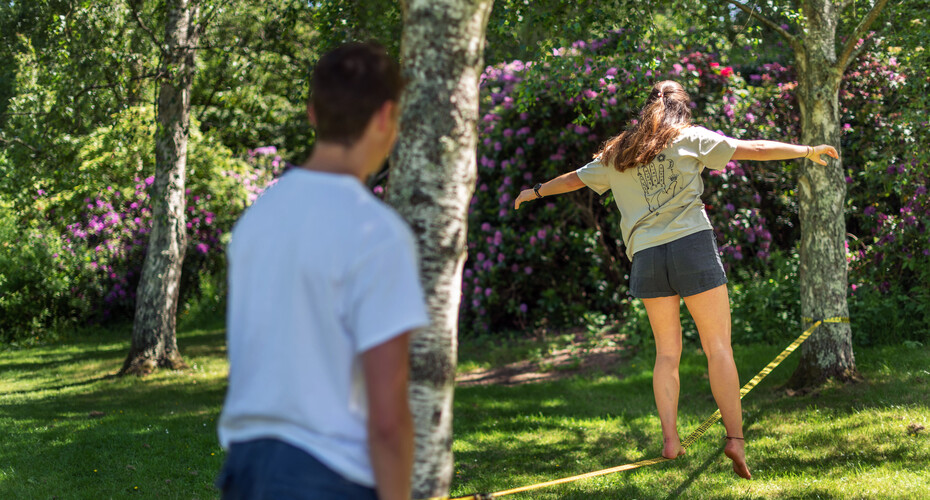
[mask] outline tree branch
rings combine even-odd
[[[857,51],[858,42],[873,23],[889,0],[877,0],[867,15],[862,20],[854,31],[847,40],[842,52],[837,62],[837,68],[840,74],[844,73],[850,62],[854,59],[854,55],[858,56],[858,53],[861,52],[861,48]]]
[[[139,26],[149,37],[155,46],[163,56],[166,53],[162,43],[150,28],[143,21],[137,8],[138,6],[139,0],[127,0],[127,3],[131,11],[136,22]]]
[[[863,43],[858,45],[853,51],[849,57],[848,61],[845,66],[837,66],[841,69],[837,73],[841,79],[847,68],[865,51],[865,50],[869,43],[869,40],[864,40]]]
[[[784,38],[795,52],[797,54],[801,54],[803,51],[803,47],[800,41],[777,24],[764,16],[756,12],[742,3],[736,0],[725,0],[755,18],[773,30]]]
[[[76,93],[73,98],[75,101],[84,94],[92,90],[104,89],[108,89],[116,87],[121,84],[119,82],[100,85],[92,85],[85,87]],[[163,76],[163,72],[158,71],[151,73],[141,75],[128,79],[128,81],[132,81],[153,78],[157,79]]]
[[[0,137],[0,143],[10,144],[14,143],[19,144],[25,147],[30,150],[35,154],[38,154],[40,151],[35,147],[25,142],[18,137],[14,137],[7,139]]]
[[[212,7],[209,12],[204,15],[201,22],[197,23],[196,29],[198,29],[200,35],[204,34],[213,20],[216,15],[218,8],[218,3],[214,3]]]

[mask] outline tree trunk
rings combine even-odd
[[[798,186],[801,233],[799,276],[802,316],[816,319],[848,315],[847,296],[847,263],[844,243],[846,236],[844,212],[846,189],[841,153],[841,160],[831,160],[826,167],[802,159]],[[803,54],[797,54],[798,76],[798,93],[802,122],[802,142],[809,145],[826,144],[840,146],[840,110],[838,96],[843,70],[838,63],[836,52],[836,30],[840,14],[831,0],[812,0],[804,3],[806,30]],[[830,378],[849,380],[857,377],[849,323],[822,324],[803,346],[799,365],[789,381],[789,386],[795,388],[816,386]]]
[[[191,88],[195,69],[194,62],[195,48],[199,35],[193,20],[197,14],[197,9],[190,0],[169,0],[161,68],[162,76],[157,104],[157,128],[155,142],[156,167],[153,198],[153,226],[150,234],[140,282],[137,291],[131,347],[120,373],[142,375],[150,373],[158,367],[187,368],[178,351],[176,340],[176,317],[182,266],[186,244],[185,212],[185,183]]]
[[[478,79],[482,69],[485,29],[492,0],[406,0],[403,4],[405,17],[402,41],[402,70],[408,81],[404,96],[398,143],[392,158],[387,200],[408,222],[416,235],[420,256],[421,277],[431,318],[431,325],[418,331],[411,340],[410,351],[411,366],[409,395],[416,436],[413,493],[415,498],[447,495],[453,475],[452,444],[452,406],[457,344],[457,324],[461,290],[461,273],[466,256],[467,212],[477,176],[476,157],[479,94]]]

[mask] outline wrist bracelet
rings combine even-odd
[[[539,193],[539,189],[543,186],[542,185],[541,183],[537,183],[533,188],[534,191],[537,197],[537,199],[540,199],[544,197]]]
[[[807,155],[806,153],[805,158],[810,158],[811,155],[814,151],[813,147],[812,147],[808,145],[807,147],[808,149]]]

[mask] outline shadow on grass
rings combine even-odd
[[[212,481],[221,465],[222,457],[215,435],[215,420],[224,392],[222,384],[198,385],[174,383],[156,386],[139,381],[127,386],[119,380],[103,383],[93,392],[54,397],[24,405],[2,407],[1,420],[14,422],[10,430],[19,430],[4,440],[4,461],[12,472],[0,485],[0,492],[6,490],[10,496],[0,494],[4,498],[70,498],[77,496],[104,498],[146,491],[148,497],[177,497],[178,490],[190,492],[188,498],[198,496],[197,492],[210,492]]]
[[[183,357],[189,358],[200,357],[209,357],[226,358],[226,338],[224,329],[219,329],[200,332],[183,336],[179,341],[179,348]]]
[[[100,364],[106,363],[115,364],[116,368],[111,373],[70,382],[63,382],[52,385],[42,384],[26,389],[4,392],[0,392],[0,395],[8,395],[25,394],[43,391],[55,391],[84,386],[114,377],[129,349],[129,339],[116,338],[112,335],[98,335],[67,343],[68,347],[76,352],[40,352],[54,347],[40,347],[28,353],[29,361],[4,363],[0,361],[0,366],[8,380],[21,380],[47,378],[45,374],[58,371],[63,368],[95,363]],[[185,332],[179,335],[179,348],[184,359],[207,357],[226,358],[225,330],[217,330]]]
[[[707,458],[702,464],[698,466],[689,474],[688,478],[666,497],[666,500],[670,500],[681,497],[695,481],[696,479],[705,474],[713,463],[716,462],[723,453],[725,446],[725,441],[715,449],[714,453],[709,454]],[[743,423],[744,428],[749,428],[756,420],[755,415],[745,419]],[[752,466],[751,457],[747,457],[751,470]]]
[[[658,456],[661,439],[653,434],[657,426],[650,376],[645,370],[621,378],[577,379],[515,387],[477,387],[457,389],[455,433],[457,442],[455,492],[489,491],[551,480]],[[930,457],[930,446],[907,436],[904,429],[913,417],[895,416],[895,431],[886,430],[889,421],[897,412],[926,413],[930,388],[913,374],[925,369],[925,353],[904,359],[888,374],[869,373],[867,383],[827,385],[815,393],[789,397],[782,386],[797,361],[786,362],[744,400],[750,468],[760,471],[762,479],[783,485],[786,497],[815,492],[822,498],[849,498],[840,481],[838,487],[822,487],[798,482],[795,477],[830,480],[889,467],[901,472],[921,476]],[[633,471],[605,487],[603,483],[580,484],[538,493],[531,498],[735,498],[730,488],[708,489],[708,485],[737,480],[722,452],[725,442],[708,444],[708,435],[689,451],[695,458],[707,456],[699,461],[680,460]],[[680,413],[682,432],[687,432],[716,408],[706,380],[696,376],[702,357],[683,361]],[[759,348],[746,356],[740,366],[764,366],[770,353]],[[645,486],[635,477],[666,478]],[[742,369],[744,381],[756,372]]]
[[[66,366],[88,362],[103,361],[118,357],[124,357],[128,349],[128,343],[126,351],[118,351],[111,349],[100,349],[92,351],[87,351],[75,354],[63,355],[59,354],[55,355],[45,355],[40,354],[32,356],[37,360],[15,363],[0,363],[0,368],[7,372],[29,372],[31,373],[54,370]]]
[[[209,498],[218,496],[211,483],[224,458],[216,437],[216,420],[225,394],[226,382],[224,377],[190,370],[163,372],[144,378],[103,375],[84,380],[18,391],[0,407],[0,425],[3,431],[3,464],[0,468],[0,498],[108,498],[136,494],[151,498]],[[194,358],[220,349],[221,333],[186,336]],[[126,352],[117,350],[102,358],[117,368]],[[35,379],[42,383],[55,375]]]
[[[82,387],[90,385],[94,383],[110,379],[117,378],[117,374],[105,374],[100,376],[79,381],[51,386],[41,386],[29,389],[5,392],[0,395],[20,395],[46,391],[60,391],[65,389]]]

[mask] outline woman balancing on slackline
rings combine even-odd
[[[679,301],[682,297],[698,328],[703,350],[707,357],[711,389],[720,410],[726,431],[725,453],[734,463],[734,471],[743,478],[752,478],[745,459],[739,381],[730,343],[731,325],[726,276],[717,249],[714,233],[701,200],[704,185],[700,174],[704,168],[723,169],[730,160],[782,160],[803,157],[825,166],[823,154],[838,158],[836,150],[829,145],[804,146],[768,141],[745,141],[733,139],[690,124],[690,98],[681,85],[673,81],[664,81],[654,85],[636,123],[632,127],[606,142],[594,161],[577,170],[522,191],[515,201],[515,208],[528,201],[577,190],[586,185],[601,195],[610,188],[621,214],[621,228],[627,254],[632,260],[629,289],[633,296],[643,300],[655,338],[656,352],[653,385],[664,438],[663,456],[672,459],[684,454],[677,428],[677,409],[679,393],[679,364],[682,348]]]

